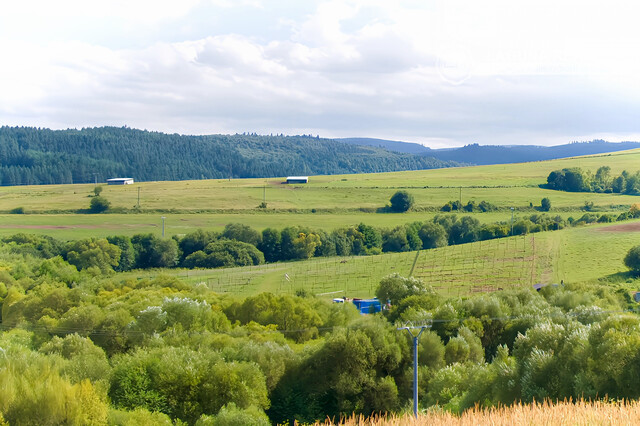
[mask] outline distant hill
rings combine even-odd
[[[418,154],[426,154],[434,151],[433,150],[423,145],[415,143],[378,139],[373,138],[342,138],[334,140],[354,145],[359,145],[379,147],[384,149],[403,153]]]
[[[333,140],[307,136],[263,136],[252,134],[188,136],[114,127],[88,128],[80,130],[54,130],[24,127],[0,127],[0,185],[80,183],[88,183],[114,177],[131,177],[138,181],[273,177],[290,175],[345,174],[429,169],[460,165],[448,160],[438,160],[427,156],[396,152],[370,146],[352,145]]]
[[[523,145],[500,146],[471,144],[460,148],[440,149],[431,149],[420,144],[367,138],[348,138],[338,140],[352,144],[383,147],[389,150],[406,153],[419,154],[444,160],[476,165],[503,164],[546,160],[612,152],[640,148],[640,142],[626,142],[614,143],[601,140],[596,140],[589,142],[577,142],[549,147],[543,146]]]

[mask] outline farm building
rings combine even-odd
[[[308,177],[306,176],[291,176],[286,178],[286,182],[287,184],[304,183],[308,183]]]
[[[110,178],[112,179],[107,179],[107,184],[110,185],[127,185],[135,183],[133,178]]]

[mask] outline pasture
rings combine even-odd
[[[627,271],[621,260],[629,249],[640,242],[640,221],[619,224],[594,225],[477,242],[417,252],[387,253],[376,256],[362,256],[319,258],[295,262],[281,262],[256,266],[203,270],[135,271],[118,275],[122,278],[142,279],[164,274],[176,276],[190,283],[204,285],[215,292],[245,296],[262,292],[272,292],[278,294],[293,294],[302,291],[325,298],[342,297],[371,297],[380,279],[392,273],[409,276],[413,267],[413,276],[422,279],[444,296],[465,297],[478,293],[542,284],[573,283],[614,277]]]
[[[269,227],[281,228],[287,225],[298,225],[327,230],[362,223],[378,227],[392,227],[410,222],[430,220],[447,201],[460,200],[464,203],[486,201],[496,206],[499,210],[487,213],[473,213],[483,223],[510,222],[512,206],[515,211],[515,220],[522,216],[534,214],[542,198],[548,197],[552,204],[551,215],[579,217],[586,202],[593,203],[593,208],[599,211],[625,212],[632,203],[640,202],[640,197],[628,195],[560,192],[540,188],[550,171],[567,167],[579,167],[593,172],[603,165],[610,166],[614,175],[624,169],[635,171],[640,163],[640,149],[609,154],[530,163],[355,175],[311,176],[308,184],[285,185],[282,178],[182,181],[174,182],[145,182],[122,186],[103,186],[102,196],[111,202],[112,212],[107,214],[77,214],[88,209],[94,184],[0,187],[0,235],[27,232],[46,234],[63,239],[72,239],[153,232],[161,233],[162,216],[166,217],[164,234],[170,236],[188,233],[195,229],[220,230],[228,223],[242,223],[259,230]],[[379,213],[398,189],[405,189],[415,197],[415,206],[411,212],[399,214]],[[9,214],[16,208],[22,208],[26,214]],[[264,199],[268,208],[257,208]]]

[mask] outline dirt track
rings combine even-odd
[[[626,233],[633,232],[640,232],[640,222],[636,222],[632,223],[628,223],[609,226],[597,228],[597,232],[605,232],[617,233],[626,232]]]

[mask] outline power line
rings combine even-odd
[[[574,318],[586,315],[607,315],[629,313],[637,313],[639,309],[628,309],[624,310],[615,310],[572,313],[564,313],[540,315],[535,313],[523,316],[481,317],[467,316],[467,317],[451,319],[427,319],[431,325],[437,323],[449,323],[458,322],[462,323],[467,320],[476,319],[483,321],[512,321],[522,319],[531,319],[532,316],[550,319],[566,317],[569,318]],[[149,333],[136,330],[120,330],[90,329],[79,327],[56,327],[50,328],[43,326],[31,325],[24,323],[16,323],[12,325],[1,323],[0,330],[5,331],[21,328],[28,331],[42,331],[54,334],[66,334],[81,333],[89,335],[113,335],[117,336],[130,335],[144,335]],[[332,331],[338,329],[362,329],[367,328],[366,324],[361,325],[355,324],[350,325],[323,327],[311,327],[295,329],[281,330],[269,330],[251,331],[251,334],[300,333],[308,331]],[[236,336],[237,334],[232,331],[185,331],[189,334],[224,334]],[[422,327],[411,324],[407,325],[397,324],[396,330],[404,329],[408,327]]]

